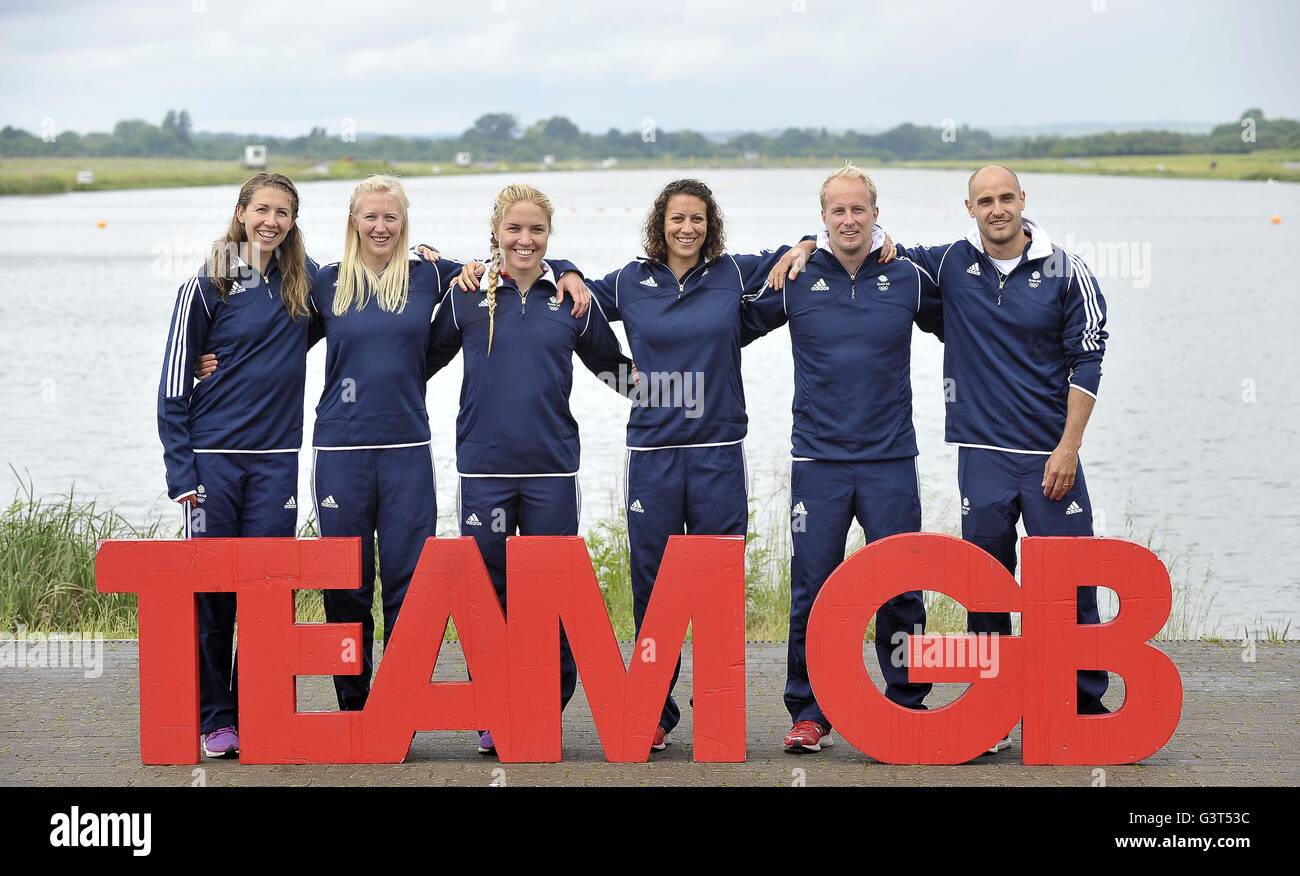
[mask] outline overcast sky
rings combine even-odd
[[[567,115],[585,130],[639,129],[647,118],[663,129],[764,130],[795,126],[872,129],[907,122],[995,127],[1069,122],[1226,121],[1257,105],[1270,116],[1300,117],[1300,3],[1295,0],[801,0],[462,0],[458,2],[159,0],[91,2],[0,0],[0,122],[38,132],[46,118],[59,130],[106,130],[123,117],[160,121],[167,108],[189,109],[197,129],[294,135],[322,125],[335,134],[349,118],[360,132],[430,134],[461,132],[483,111],[515,112],[525,124],[550,115]]]

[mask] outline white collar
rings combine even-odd
[[[253,273],[258,273],[254,267],[247,263],[239,252],[239,248],[237,245],[235,253],[235,263],[233,267],[236,269],[244,268]],[[278,267],[278,262],[280,255],[280,247],[273,249],[272,258],[268,260],[266,272],[263,276],[269,276],[273,267]]]
[[[542,259],[543,271],[535,283],[544,280],[549,282],[554,287],[558,289],[558,279],[554,274],[550,264],[544,259]],[[485,293],[488,289],[488,276],[490,272],[490,264],[489,262],[483,274],[480,278],[479,291]]]
[[[885,231],[878,225],[873,225],[869,255],[879,250],[883,247],[886,235]],[[829,241],[829,234],[827,230],[823,229],[818,235],[816,243],[818,249],[825,250],[833,255],[833,251],[830,246]]]
[[[1025,255],[1026,260],[1032,260],[1050,257],[1052,253],[1052,241],[1044,228],[1032,220],[1022,215],[1021,219],[1024,227],[1032,237],[1028,251]],[[985,252],[977,224],[968,233],[965,239],[981,253]]]

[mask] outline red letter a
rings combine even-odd
[[[388,643],[364,712],[365,761],[394,763],[404,760],[416,731],[491,729],[502,760],[514,742],[506,716],[507,692],[507,657],[505,621],[474,538],[428,538],[408,589],[392,641]],[[450,616],[454,622],[472,681],[457,682],[431,681]]]

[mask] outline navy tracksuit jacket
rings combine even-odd
[[[336,693],[341,710],[363,709],[368,696],[373,665],[373,621],[371,611],[374,590],[376,534],[378,538],[385,640],[392,636],[404,596],[426,539],[436,535],[435,475],[425,401],[427,344],[435,306],[463,266],[451,261],[427,262],[412,254],[407,263],[410,274],[408,301],[399,312],[384,311],[372,294],[359,312],[354,304],[343,314],[335,315],[333,304],[339,264],[322,267],[312,287],[311,302],[323,323],[327,346],[325,383],[317,409],[313,437],[312,497],[322,537],[360,537],[362,542],[362,576],[359,590],[323,590],[326,619],[330,622],[354,622],[362,624],[361,674],[334,676]]]
[[[465,294],[455,287],[444,295],[430,331],[426,369],[431,377],[463,350],[465,358],[457,427],[458,513],[461,535],[475,538],[504,612],[507,606],[506,539],[513,535],[577,535],[581,504],[578,476],[580,451],[579,430],[569,406],[575,352],[586,367],[614,388],[626,383],[631,367],[597,302],[581,319],[571,315],[571,302],[557,299],[554,270],[548,264],[542,276],[523,294],[510,276],[502,274],[496,290],[495,328],[489,355],[489,316],[486,274],[477,293]],[[573,696],[578,674],[566,638],[562,632],[560,694],[563,705]]]
[[[293,537],[296,528],[298,455],[301,443],[306,352],[320,332],[308,317],[291,318],[282,302],[280,261],[273,255],[264,276],[240,260],[236,265],[236,281],[223,301],[203,268],[181,286],[172,315],[159,389],[158,428],[163,447],[168,496],[173,500],[196,495],[198,506],[182,506],[185,537]],[[238,724],[237,683],[233,669],[236,599],[233,593],[198,594],[201,733]],[[204,382],[194,380],[196,357],[205,352],[216,353],[221,367]],[[318,268],[309,258],[306,264],[309,279]]]
[[[813,252],[804,271],[780,293],[767,288],[747,299],[743,318],[746,343],[789,322],[795,367],[791,480],[791,605],[785,702],[793,722],[811,720],[831,729],[813,694],[806,665],[806,630],[812,604],[829,574],[844,560],[846,536],[856,516],[868,543],[893,534],[920,531],[921,511],[916,464],[917,447],[912,421],[910,359],[913,324],[942,338],[942,311],[937,288],[927,272],[905,258],[882,265],[877,261],[884,234],[876,229],[870,255],[852,275],[826,245]],[[894,634],[924,630],[925,610],[921,592],[912,590],[889,601],[877,612],[875,642],[888,698],[906,707],[919,708],[931,685],[908,683],[906,667],[892,657],[899,644]]]
[[[628,450],[624,480],[636,630],[640,628],[668,539],[673,534],[745,535],[748,521],[747,478],[743,444],[748,425],[741,374],[741,298],[762,288],[768,272],[788,247],[755,255],[722,255],[691,268],[680,279],[663,263],[642,257],[601,279],[587,282],[610,321],[623,321],[640,379],[634,392],[627,433]],[[659,721],[665,731],[673,730],[681,716],[670,691]]]
[[[1064,433],[1069,392],[1074,388],[1096,398],[1107,336],[1105,303],[1095,278],[1080,258],[1053,244],[1044,228],[1024,218],[1029,238],[1020,263],[1005,276],[985,253],[977,228],[962,240],[944,246],[901,248],[899,252],[927,268],[941,288],[945,335],[946,441],[958,446],[963,537],[990,552],[1014,575],[1016,567],[1016,521],[1022,517],[1028,535],[1092,536],[1091,506],[1081,462],[1073,486],[1060,501],[1049,501],[1042,493],[1043,466]],[[1101,697],[1109,684],[1106,671],[1080,671],[1077,709],[1082,713],[1102,713]],[[1008,613],[969,613],[969,629],[974,632],[1012,632]],[[1078,622],[1099,623],[1095,587],[1079,588]]]

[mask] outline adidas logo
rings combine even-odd
[[[480,526],[482,525],[480,520],[475,513],[471,513],[471,514],[466,520],[466,525],[473,526]]]
[[[287,510],[297,510],[296,497],[291,496],[285,504],[284,502],[283,508]]]
[[[980,267],[977,261],[967,268],[966,273],[976,276],[980,276],[981,274]]]
[[[796,504],[792,510],[792,515],[806,516],[807,512],[804,503],[801,501]]]
[[[649,287],[656,288],[657,284],[653,277],[647,277],[646,279],[640,282],[640,284]]]
[[[962,502],[962,515],[967,516],[969,512],[970,508],[970,504],[968,498],[963,497]]]
[[[1083,512],[1083,510],[1076,501],[1072,501],[1066,512],[1067,516]]]
[[[829,291],[829,287],[824,278],[819,278],[817,282],[811,286],[810,291],[819,292]]]
[[[485,308],[489,307],[489,302],[487,298],[483,298],[477,306],[481,308]]]
[[[630,507],[630,511],[637,513],[644,513],[644,509],[638,499],[634,500]]]
[[[331,493],[320,503],[322,508],[334,509],[338,509],[338,505]]]

